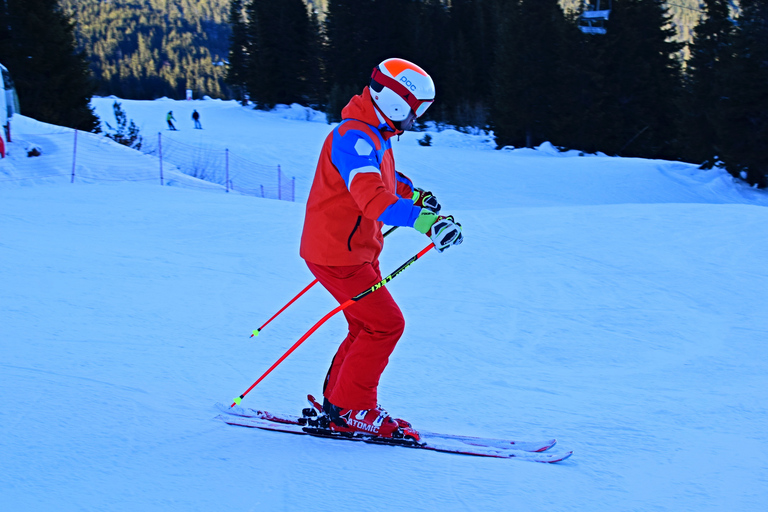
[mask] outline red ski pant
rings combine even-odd
[[[348,323],[349,332],[337,351],[327,375],[324,396],[333,404],[341,408],[360,409],[369,409],[377,407],[377,389],[380,377],[386,366],[390,356],[403,332],[405,325],[403,315],[385,286],[354,303],[343,311]],[[374,285],[382,279],[377,261],[351,266],[323,266],[307,262],[308,267],[318,280],[334,297],[341,304]]]

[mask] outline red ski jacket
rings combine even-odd
[[[412,226],[422,209],[413,204],[414,187],[411,180],[396,171],[390,142],[390,138],[398,133],[392,124],[377,112],[367,86],[361,94],[353,97],[342,112],[342,121],[327,137],[322,149],[307,203],[300,250],[301,257],[315,264],[329,266],[344,266],[376,261],[383,247],[382,225]]]

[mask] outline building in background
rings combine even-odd
[[[11,128],[10,121],[14,113],[19,112],[19,104],[17,95],[10,74],[5,66],[0,63],[0,124],[3,128],[3,132],[0,136],[0,153],[5,157],[5,142],[11,142]]]

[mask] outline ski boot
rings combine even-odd
[[[313,422],[312,415],[320,413],[318,424],[324,424],[333,431],[353,435],[364,435],[386,439],[394,439],[418,442],[420,438],[419,433],[405,420],[393,418],[379,406],[373,409],[361,410],[343,409],[332,404],[325,398],[322,406],[309,394],[308,399],[312,407],[305,410],[305,416],[309,425]]]

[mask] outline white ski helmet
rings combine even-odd
[[[383,114],[393,122],[397,122],[405,120],[411,110],[415,113],[416,117],[420,117],[434,101],[435,95],[435,86],[430,76],[420,67],[406,60],[397,58],[392,58],[383,61],[373,69],[370,86],[372,98]]]

